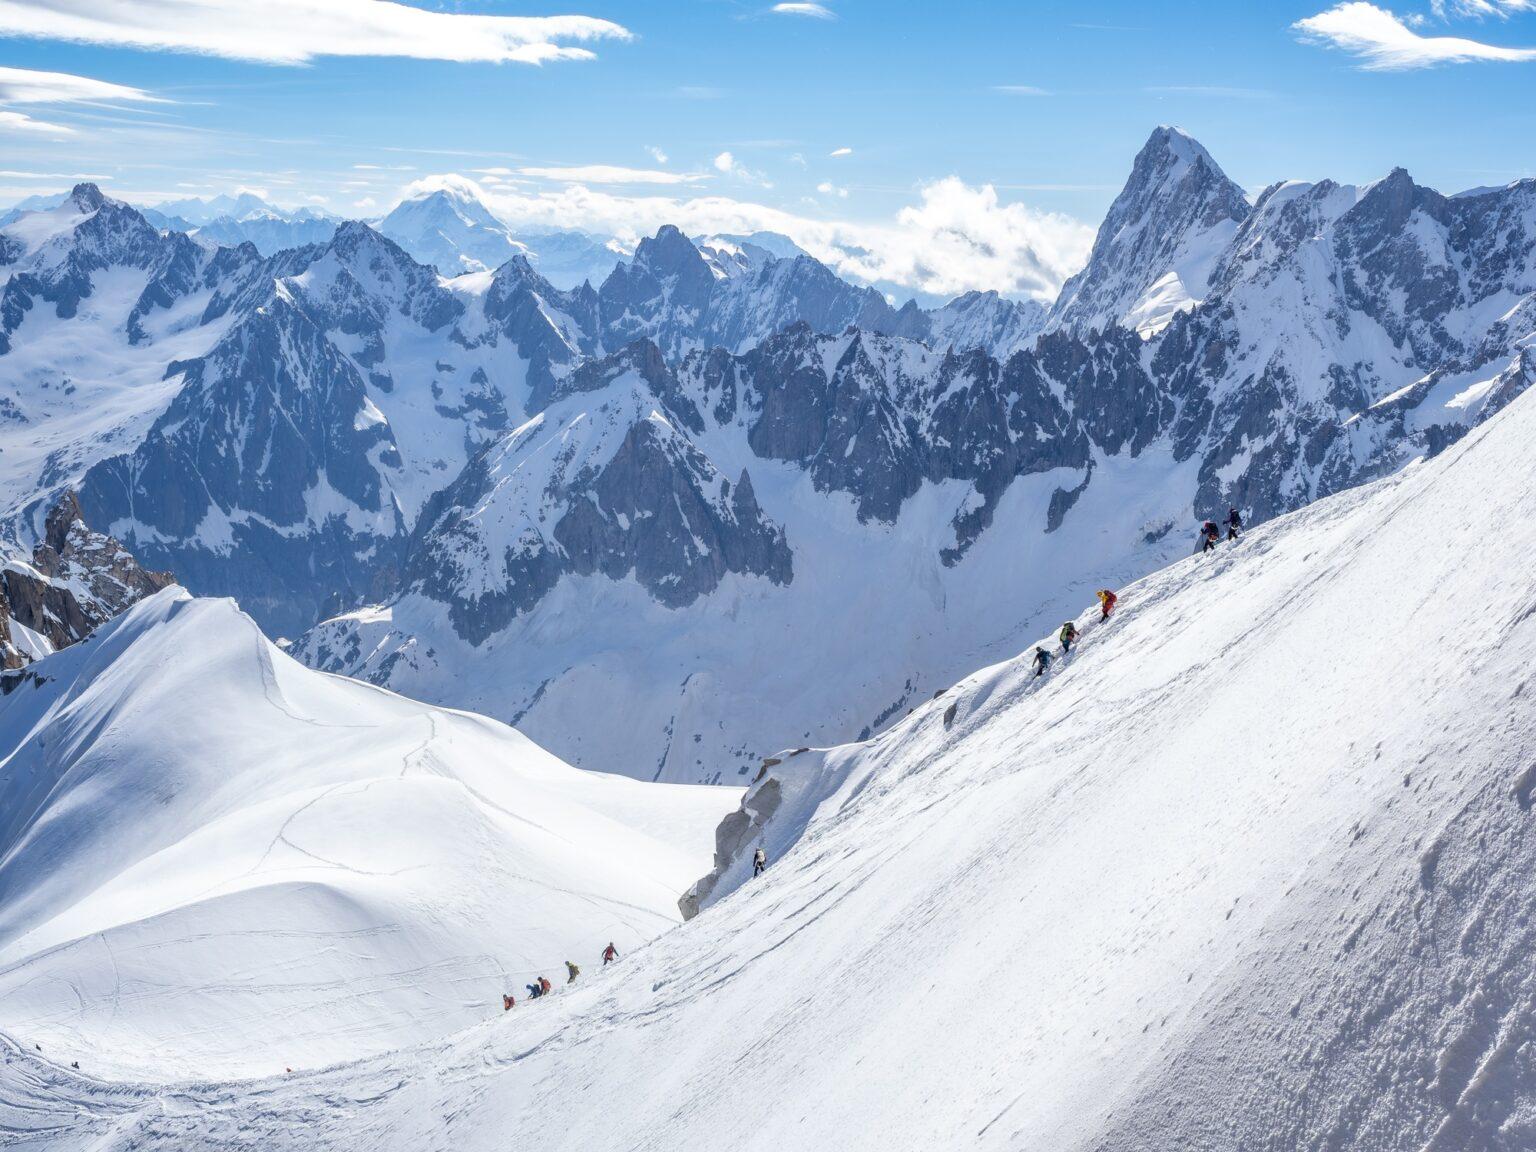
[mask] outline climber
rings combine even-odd
[[[614,960],[618,958],[618,954],[612,942],[610,942],[604,950],[602,954],[603,965],[605,966]]]
[[[552,983],[546,978],[540,975],[538,982],[541,996],[548,995],[552,990]]]
[[[1237,540],[1240,532],[1244,526],[1241,515],[1237,507],[1229,507],[1227,522],[1227,538],[1228,542]]]
[[[568,960],[565,963],[568,970],[568,984],[574,983],[580,972],[580,968]]]
[[[1033,661],[1036,678],[1042,676],[1048,669],[1052,657],[1043,647],[1037,646],[1034,652]]]
[[[1062,625],[1059,635],[1062,648],[1063,655],[1069,654],[1072,643],[1077,639],[1079,634],[1073,622],[1069,621]]]
[[[1100,589],[1096,594],[1101,606],[1101,621],[1108,619],[1117,602],[1117,595],[1109,589]]]
[[[504,994],[502,998],[504,1011],[510,1011],[515,1004],[515,998],[510,994]]]
[[[1213,549],[1220,537],[1220,530],[1214,521],[1207,520],[1202,526],[1200,540],[1197,551],[1203,553]]]
[[[526,986],[529,999],[537,999],[541,994],[541,990],[540,981],[536,981]]]
[[[753,861],[753,876],[755,877],[763,873],[766,868],[766,853],[760,845],[754,852]]]

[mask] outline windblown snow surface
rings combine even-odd
[[[740,791],[645,784],[572,769],[499,722],[412,702],[380,689],[306,669],[275,649],[230,601],[195,600],[173,587],[143,602],[89,640],[35,664],[0,706],[0,1027],[46,1057],[101,1072],[160,1080],[196,1075],[247,1076],[353,1058],[441,1036],[502,1012],[501,998],[542,974],[563,979],[566,958],[592,970],[610,939],[624,953],[680,920],[676,897],[708,864],[715,825]],[[17,1126],[3,1121],[0,1145]]]
[[[16,1036],[3,1072],[0,1120],[21,1145],[59,1149],[789,1149],[1516,1149],[1536,1143],[1536,975],[1533,971],[1536,614],[1534,401],[1528,396],[1436,458],[1263,527],[1212,557],[1192,557],[1124,590],[1117,618],[1088,626],[1081,649],[1036,682],[1024,658],[976,673],[869,743],[791,757],[780,766],[786,798],[765,832],[772,864],[687,923],[566,992],[434,1043],[327,1070],[248,1082],[119,1083],[72,1071]]]

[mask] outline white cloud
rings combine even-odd
[[[125,101],[165,103],[144,90],[70,74],[0,66],[0,104],[54,104],[88,102],[114,102]]]
[[[808,17],[824,20],[836,20],[836,13],[825,5],[813,2],[781,2],[773,5],[770,11],[775,14]]]
[[[1482,61],[1518,62],[1536,60],[1536,48],[1517,48],[1492,45],[1460,37],[1420,35],[1389,10],[1361,0],[1355,0],[1298,22],[1292,26],[1305,41],[1343,50],[1360,58],[1364,69],[1384,71],[1425,68],[1443,64]]]
[[[832,158],[838,158],[851,155],[854,150],[850,147],[840,147],[833,150],[829,155]]]
[[[1012,84],[1008,85],[993,85],[993,91],[1003,94],[1029,96],[1047,96],[1053,94],[1047,90],[1036,86]]]
[[[823,195],[830,196],[835,196],[839,198],[847,198],[849,193],[847,189],[833,185],[831,182],[823,181],[817,185],[817,191]]]
[[[868,223],[814,219],[778,208],[724,196],[626,195],[576,184],[557,190],[523,192],[507,189],[486,190],[459,176],[443,176],[413,183],[407,194],[445,185],[473,190],[491,210],[514,227],[535,225],[579,229],[612,236],[628,247],[668,222],[691,234],[735,234],[763,230],[781,232],[842,274],[857,281],[947,298],[971,289],[996,289],[1009,295],[1051,300],[1063,280],[1081,267],[1093,239],[1093,229],[1066,215],[1038,211],[1021,203],[1001,203],[993,186],[973,187],[952,176],[924,187],[919,203],[902,210],[892,221]]]
[[[82,181],[101,183],[109,182],[112,177],[104,175],[44,172],[35,172],[20,170],[0,170],[0,179],[16,179],[61,180],[68,181],[72,184]]]
[[[728,175],[738,182],[756,185],[766,188],[772,188],[773,184],[760,172],[750,168],[739,162],[731,151],[722,151],[713,159],[713,166],[718,172]]]
[[[666,165],[669,161],[669,157],[661,148],[653,146],[647,146],[645,150],[657,164]]]
[[[70,74],[0,66],[0,106],[45,104],[62,105],[85,103],[97,104],[115,102],[165,102],[140,89]],[[0,131],[71,135],[76,130],[66,125],[39,120],[27,114],[0,107]]]
[[[593,58],[591,50],[577,45],[601,39],[630,39],[630,32],[614,22],[585,16],[521,17],[475,15],[433,11],[383,0],[69,0],[0,0],[0,35],[189,52],[274,64],[302,64],[320,56],[398,56],[422,59],[539,64],[551,61]]]
[[[582,165],[561,167],[522,167],[516,170],[519,175],[564,182],[590,184],[688,184],[710,178],[706,173],[679,173],[650,169],[639,169],[613,165]],[[715,166],[720,167],[718,157]]]
[[[37,133],[56,135],[74,135],[74,129],[63,125],[40,121],[22,113],[0,109],[0,132]]]

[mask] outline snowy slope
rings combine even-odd
[[[0,702],[0,1025],[53,1053],[134,1076],[247,1075],[321,1064],[417,1042],[501,1013],[500,994],[517,993],[539,973],[563,977],[566,958],[592,970],[610,939],[625,952],[677,921],[676,897],[709,858],[713,826],[737,795],[729,790],[644,785],[573,771],[517,733],[483,718],[434,708],[303,668],[273,647],[229,601],[194,600],[170,588],[135,607],[89,640],[34,664]]]
[[[1528,1039],[1536,1010],[1528,904],[1536,841],[1530,825],[1536,733],[1528,681],[1536,655],[1532,443],[1536,403],[1526,397],[1434,460],[1266,526],[1212,558],[1189,558],[1124,591],[1118,618],[1089,628],[1080,651],[1036,682],[1022,659],[974,673],[872,743],[792,757],[776,770],[799,789],[769,825],[770,871],[574,993],[438,1043],[305,1077],[160,1089],[79,1076],[16,1043],[0,1076],[3,1120],[51,1149],[235,1148],[258,1134],[263,1148],[492,1149],[626,1149],[969,1147],[1134,1150],[1153,1148],[1517,1149],[1536,1139],[1536,1091]]]

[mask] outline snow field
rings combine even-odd
[[[0,1001],[0,1029],[101,1071],[160,1079],[197,1074],[248,1075],[333,1062],[443,1034],[501,1011],[500,998],[542,973],[563,979],[566,958],[591,971],[611,939],[623,953],[678,921],[677,896],[709,863],[714,825],[738,795],[734,790],[655,786],[576,772],[507,727],[479,717],[428,707],[371,687],[309,671],[279,652],[228,601],[198,601],[174,588],[143,602],[91,640],[34,666],[40,686],[23,685],[0,703]]]

